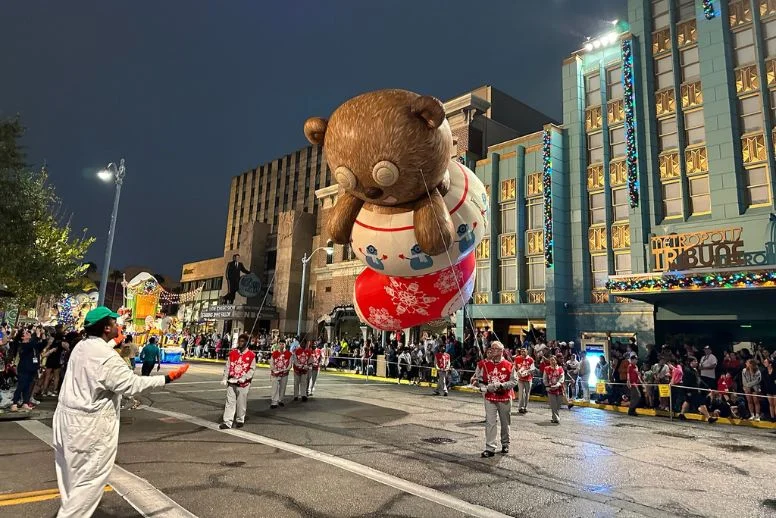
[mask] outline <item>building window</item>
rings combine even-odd
[[[759,91],[759,85],[758,74],[756,65],[749,65],[735,70],[736,90],[737,94],[743,94],[755,92]]]
[[[516,234],[502,234],[500,237],[500,257],[514,257],[516,254]]]
[[[682,108],[690,108],[702,105],[703,101],[702,87],[700,81],[695,81],[697,82],[685,84],[681,86],[681,92]]]
[[[488,263],[478,263],[476,271],[475,290],[477,292],[488,292],[491,290],[490,267]]]
[[[747,134],[753,132],[761,131],[763,127],[762,104],[758,95],[751,96],[739,99],[739,114],[740,130],[742,134]]]
[[[527,197],[540,196],[543,194],[543,174],[539,172],[535,173],[527,174]]]
[[[747,164],[765,161],[767,158],[767,152],[765,146],[764,137],[761,133],[756,135],[749,135],[742,138],[742,158],[744,163]]]
[[[527,229],[534,230],[543,228],[544,218],[544,212],[543,214],[544,204],[542,198],[529,198],[527,201]]]
[[[655,68],[656,90],[660,90],[664,88],[672,87],[674,83],[672,58],[670,54],[663,57],[655,59]]]
[[[607,83],[608,97],[610,100],[623,98],[622,71],[621,67],[618,67],[607,70]]]
[[[728,6],[729,20],[729,26],[732,28],[752,22],[752,16],[750,4],[750,0],[737,0],[735,1],[730,1]]]
[[[602,126],[602,111],[601,106],[593,106],[595,107],[588,108],[585,113],[585,126],[587,132],[598,130],[600,130]]]
[[[652,0],[652,4],[651,8],[652,12],[653,28],[658,29],[669,26],[670,22],[669,0]]]
[[[675,102],[675,94],[673,88],[666,89],[656,92],[656,115],[659,116],[666,115],[674,113],[676,109]]]
[[[666,28],[661,30],[660,30],[653,33],[653,43],[652,47],[653,55],[657,55],[671,50],[670,28]]]
[[[658,120],[658,129],[659,151],[664,151],[678,148],[678,142],[676,118],[673,117],[665,119]]]
[[[475,259],[480,260],[489,258],[490,248],[490,238],[486,237],[482,239],[482,240],[475,250]]]
[[[603,162],[604,158],[603,153],[603,134],[601,131],[596,133],[592,133],[587,136],[588,156],[588,164]]]
[[[668,180],[679,177],[679,153],[667,153],[658,157],[658,168],[660,172],[660,180]]]
[[[612,199],[612,208],[613,218],[615,222],[620,221],[627,221],[629,218],[629,201],[627,191],[628,190],[624,188],[611,189]]]
[[[600,165],[593,165],[588,167],[587,172],[587,187],[589,191],[591,191],[604,188],[604,170],[603,165],[599,164]]]
[[[760,13],[761,19],[771,16],[776,14],[776,0],[759,0],[760,6]]]
[[[702,109],[684,112],[685,144],[689,146],[705,142],[704,114]]]
[[[589,194],[589,222],[591,225],[600,224],[605,224],[605,197],[603,192],[598,192]]]
[[[686,171],[687,175],[699,174],[708,171],[707,151],[705,146],[697,147],[685,150],[685,155]]]
[[[708,214],[710,210],[709,180],[708,175],[689,178],[688,182],[690,199],[689,209],[691,215]]]
[[[607,250],[607,229],[604,227],[592,227],[588,229],[589,250],[592,252],[603,251]]]
[[[500,201],[504,202],[514,200],[516,195],[516,179],[508,179],[501,182],[501,186],[500,193],[501,197]]]
[[[681,187],[680,182],[676,181],[677,182],[662,183],[663,214],[665,218],[670,218],[681,217],[683,213]]]
[[[768,170],[766,165],[750,168],[745,170],[746,198],[748,207],[766,205],[770,204],[770,186]]]
[[[627,184],[627,161],[624,159],[614,161],[610,162],[610,186],[614,187]]]
[[[612,246],[613,250],[630,248],[631,245],[630,240],[630,226],[627,222],[623,224],[616,224],[611,226],[611,238]]]
[[[631,262],[631,258],[630,251],[626,253],[621,253],[614,255],[615,275],[627,275],[632,273]]]
[[[600,74],[596,73],[585,77],[586,88],[585,90],[586,94],[586,106],[596,106],[601,104],[601,95]]]
[[[733,32],[732,37],[734,61],[734,66],[738,67],[755,62],[756,57],[755,53],[754,36],[753,28],[750,26],[747,28]]]
[[[697,28],[695,19],[692,19],[677,25],[677,42],[679,47],[695,44],[697,41]]]
[[[506,261],[502,261],[500,268],[500,291],[515,291],[517,288],[517,272],[516,261],[514,259]]]
[[[528,287],[530,290],[543,289],[545,288],[545,272],[546,268],[544,262],[544,258],[540,256],[530,257],[527,259],[528,271]]]
[[[593,284],[595,288],[605,288],[606,283],[609,275],[608,268],[608,263],[606,254],[591,255],[591,268],[593,276]]]
[[[608,121],[610,125],[612,125],[624,122],[625,116],[623,99],[615,100],[609,102],[607,106],[607,111]]]
[[[610,130],[610,157],[615,158],[625,156],[626,151],[625,136],[625,131],[624,127],[619,127]]]
[[[348,261],[355,260],[356,256],[350,243],[343,245],[343,249],[342,260],[344,261]]]
[[[512,233],[516,232],[517,221],[516,220],[516,206],[514,202],[513,203],[505,204],[501,206],[501,233]]]
[[[699,52],[697,46],[693,46],[680,52],[681,65],[682,71],[682,83],[697,80],[700,76]]]
[[[527,230],[526,233],[526,240],[528,251],[528,255],[532,255],[543,254],[544,250],[543,231],[541,230]]]

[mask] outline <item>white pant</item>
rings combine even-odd
[[[447,382],[447,378],[448,372],[440,369],[438,372],[438,379],[437,392],[448,393]]]
[[[518,406],[519,409],[526,409],[528,403],[532,385],[532,381],[518,381],[518,389],[519,393],[518,395],[519,399]]]
[[[53,420],[53,442],[55,450],[55,464],[61,501],[57,518],[86,518],[91,517],[101,500],[109,476],[113,468],[117,451],[119,431],[119,416],[114,409],[99,413],[91,414],[65,409],[61,405],[56,408]]]
[[[247,409],[247,402],[250,385],[245,387],[241,387],[235,384],[231,384],[227,387],[225,408],[223,415],[223,421],[226,425],[231,427],[234,419],[239,423],[244,423]]]
[[[308,373],[300,374],[294,372],[294,398],[297,398],[301,396],[306,397],[308,392],[306,392],[308,385]]]
[[[501,431],[501,443],[502,447],[510,445],[510,435],[511,413],[512,404],[511,400],[504,402],[492,402],[486,399],[484,399],[486,419],[486,450],[491,451],[495,451],[498,446],[497,437],[497,420],[500,421]]]
[[[277,377],[271,376],[272,391],[271,404],[274,405],[278,405],[283,399],[285,395],[288,380],[288,376]]]
[[[308,389],[307,394],[311,396],[314,392],[317,380],[319,369],[315,368],[310,370],[309,375]]]
[[[552,394],[548,393],[548,399],[551,411],[551,416],[552,414],[551,420],[555,422],[559,422],[559,413],[561,402],[562,394]]]

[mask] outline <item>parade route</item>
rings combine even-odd
[[[744,427],[719,427],[701,423],[679,423],[651,417],[636,418],[589,408],[562,409],[560,426],[550,425],[547,406],[532,402],[527,415],[513,414],[511,454],[482,460],[484,410],[478,395],[456,392],[445,398],[433,396],[431,389],[321,374],[315,396],[306,402],[286,400],[286,407],[270,411],[268,372],[260,369],[250,392],[246,425],[240,430],[217,430],[225,393],[219,383],[222,366],[194,363],[184,380],[141,398],[142,408],[123,412],[117,468],[95,517],[154,516],[240,517],[245,516],[418,516],[767,516],[774,512],[768,499],[776,495],[776,469],[769,460],[776,451],[771,431]],[[58,503],[52,451],[47,442],[54,402],[47,400],[30,420],[0,423],[0,452],[8,473],[0,490],[0,516],[29,517],[55,516]]]

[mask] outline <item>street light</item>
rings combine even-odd
[[[327,246],[318,248],[312,251],[309,256],[305,253],[302,259],[302,281],[300,291],[300,298],[297,331],[297,337],[301,337],[301,332],[303,317],[304,302],[306,290],[307,272],[307,266],[315,253],[321,250],[325,250],[328,256],[332,256],[334,251],[333,243],[330,239],[327,243]]]
[[[122,157],[118,167],[112,162],[103,170],[99,171],[97,175],[100,180],[107,182],[113,180],[116,186],[115,190],[114,201],[106,248],[105,259],[101,279],[98,302],[98,305],[104,305],[106,291],[110,266],[111,256],[120,196],[121,188],[125,175],[125,161]]]

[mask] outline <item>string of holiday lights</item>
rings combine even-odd
[[[610,280],[606,282],[606,288],[616,293],[625,292],[654,292],[676,290],[723,289],[759,287],[776,287],[776,269],[756,271],[720,272],[690,274],[668,273],[653,277],[638,277]]]
[[[59,306],[59,313],[57,319],[59,323],[63,325],[66,329],[70,329],[74,326],[75,322],[75,317],[73,313],[73,306],[74,298],[67,296],[60,301]]]
[[[553,233],[552,210],[552,193],[551,189],[552,171],[551,146],[551,130],[548,128],[544,130],[543,139],[543,187],[544,233],[543,237],[544,241],[544,248],[545,264],[547,268],[552,267],[553,263]]]
[[[714,4],[713,0],[702,0],[704,15],[707,20],[710,20],[716,17],[716,13],[714,9]]]
[[[632,39],[624,39],[621,45],[624,100],[626,140],[627,166],[627,182],[629,198],[631,209],[639,206],[638,157],[636,139],[635,100],[632,43]]]
[[[151,295],[158,294],[161,301],[166,304],[174,304],[185,303],[195,301],[198,295],[203,291],[204,285],[200,286],[194,290],[184,293],[178,294],[166,291],[155,279],[151,278],[145,281],[138,286],[128,288],[128,292],[135,294]]]

